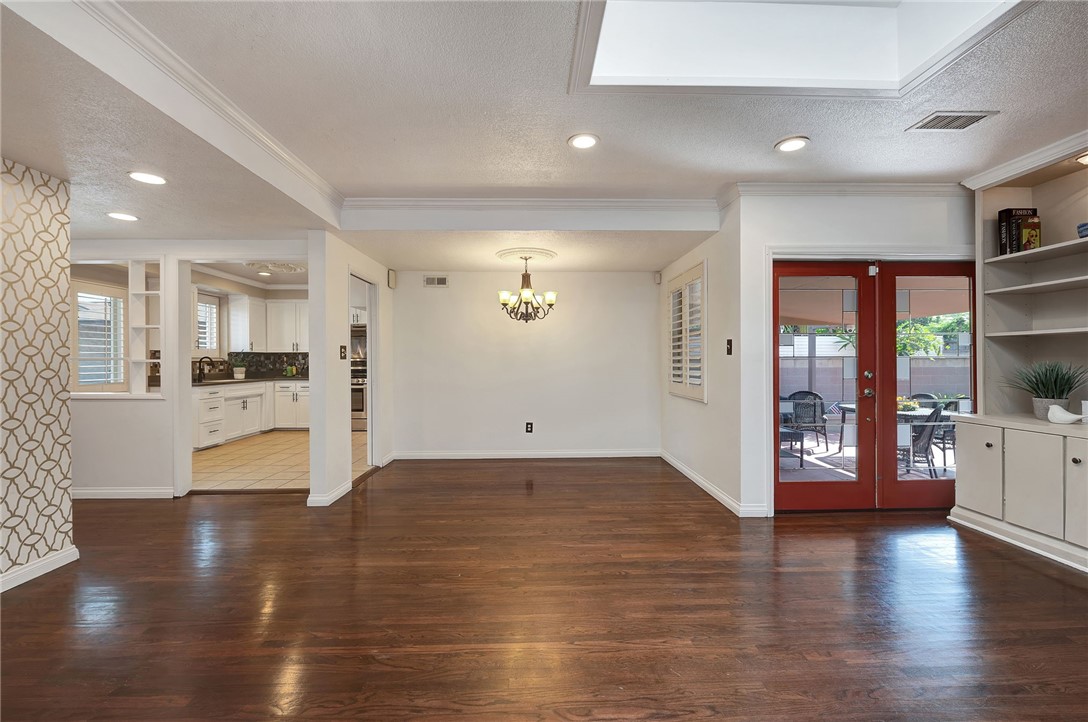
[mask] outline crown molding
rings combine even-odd
[[[345,199],[340,221],[341,230],[440,230],[445,231],[476,230],[629,231],[718,231],[718,203],[712,199],[595,199],[353,198]]]
[[[963,185],[972,190],[983,190],[1004,183],[1031,172],[1068,158],[1088,150],[1088,130],[1085,130],[973,176],[964,180]]]
[[[61,2],[5,2],[7,6],[37,28],[94,66],[163,113],[279,190],[327,223],[334,224],[338,219],[342,195],[113,0],[68,0]]]
[[[932,197],[950,197],[971,196],[970,191],[958,184],[950,183],[778,183],[746,182],[737,184],[739,196],[841,196]]]

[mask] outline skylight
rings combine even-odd
[[[590,89],[609,86],[719,89],[724,92],[763,92],[897,97],[942,69],[1015,16],[1020,0],[902,0],[896,3],[877,0],[717,0],[712,2],[680,0],[607,0],[589,82]]]

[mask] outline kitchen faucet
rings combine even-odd
[[[211,357],[205,356],[198,359],[198,367],[197,382],[200,383],[205,381],[205,375],[203,362],[204,362],[206,358],[210,365],[214,366],[214,361]]]

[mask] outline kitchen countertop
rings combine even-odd
[[[308,382],[310,378],[301,376],[293,376],[289,377],[281,376],[269,377],[237,379],[233,378],[200,382],[192,381],[192,387],[197,388],[249,383],[277,382],[282,381],[297,381]]]

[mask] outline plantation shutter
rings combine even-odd
[[[125,384],[124,293],[118,289],[117,294],[87,290],[77,290],[75,297],[76,304],[74,339],[76,365],[74,391],[100,391],[117,389]]]
[[[195,348],[199,350],[208,350],[218,352],[219,344],[219,298],[202,294],[197,296],[196,319],[196,343]]]
[[[705,311],[705,262],[671,280],[668,287],[669,309],[668,315],[669,331],[669,389],[672,394],[705,401],[704,323]]]

